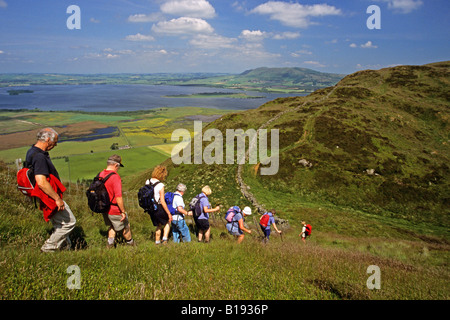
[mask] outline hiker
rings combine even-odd
[[[280,234],[283,232],[279,230],[278,229],[276,225],[274,216],[277,212],[273,209],[263,214],[260,219],[260,227],[264,235],[264,240],[262,241],[266,242],[270,240],[269,239],[271,231],[271,225],[273,225],[275,230]]]
[[[172,227],[173,243],[180,243],[180,238],[185,242],[190,242],[191,240],[189,229],[185,221],[185,215],[193,215],[184,209],[185,207],[183,196],[186,190],[186,185],[180,183],[176,188],[176,192],[174,193],[172,206],[174,209],[174,213],[172,216]]]
[[[76,219],[67,203],[62,199],[65,188],[62,184],[58,173],[49,156],[48,152],[57,146],[58,139],[59,135],[53,128],[43,128],[37,134],[37,142],[27,151],[26,158],[26,165],[32,169],[36,183],[36,195],[40,200],[40,209],[43,210],[44,218],[46,222],[51,221],[53,226],[54,231],[41,248],[41,252],[52,252],[64,248],[70,248],[71,246],[69,235],[75,227]]]
[[[200,203],[201,213],[194,221],[195,221],[198,231],[198,242],[202,242],[204,237],[205,244],[210,241],[210,234],[209,213],[216,212],[220,210],[220,206],[216,206],[213,210],[210,205],[208,198],[212,193],[211,188],[207,185],[202,188],[202,193],[198,195]]]
[[[306,223],[305,221],[301,221],[302,226],[303,225],[301,233],[299,235],[304,243],[306,244],[306,237],[311,235],[311,225],[307,224]]]
[[[159,165],[154,168],[151,177],[151,179],[147,180],[146,184],[154,184],[154,199],[157,204],[157,209],[155,213],[150,214],[151,219],[153,224],[156,228],[155,235],[155,244],[167,244],[168,239],[170,230],[170,226],[172,221],[172,216],[169,210],[165,201],[165,197],[164,184],[162,183],[166,178],[168,174],[167,167]],[[162,234],[162,242],[161,239],[161,232]]]
[[[241,211],[239,207],[235,206],[230,208],[227,213],[226,219],[227,221],[226,227],[228,231],[231,235],[237,236],[237,243],[241,243],[244,238],[244,231],[250,234],[252,233],[250,230],[244,227],[244,217],[251,215],[251,208],[247,206]],[[234,215],[230,218],[227,214]]]
[[[107,167],[98,174],[101,179],[111,174],[107,181],[104,183],[112,205],[110,206],[109,211],[103,214],[105,224],[108,228],[107,248],[113,248],[115,244],[115,238],[117,233],[122,232],[123,237],[128,245],[135,246],[135,243],[132,237],[127,213],[124,207],[124,204],[122,196],[122,185],[121,178],[118,173],[118,170],[123,166],[121,157],[118,155],[111,155],[107,161]]]

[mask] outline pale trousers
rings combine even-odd
[[[45,252],[59,250],[65,244],[70,246],[69,234],[74,228],[76,223],[76,219],[67,203],[65,201],[65,209],[61,211],[57,211],[51,218],[50,220],[52,223],[54,230],[49,239],[46,240],[44,244],[41,248],[41,251]]]

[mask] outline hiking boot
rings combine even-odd
[[[135,247],[136,245],[136,243],[133,238],[130,242],[126,241],[126,244],[129,246]]]

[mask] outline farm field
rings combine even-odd
[[[171,142],[171,133],[178,128],[184,128],[192,131],[194,120],[201,120],[206,124],[213,120],[230,111],[224,110],[191,107],[165,108],[153,110],[130,112],[100,113],[70,112],[12,111],[0,111],[0,160],[11,165],[18,159],[24,160],[28,148],[35,143],[36,133],[42,127],[53,127],[60,135],[58,147],[52,150],[50,155],[63,181],[77,182],[86,179],[92,179],[104,166],[109,155],[116,153],[122,156],[127,169],[120,171],[123,177],[132,175],[161,163],[170,156],[172,148],[179,142]]]

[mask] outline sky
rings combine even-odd
[[[321,1],[191,0],[0,0],[0,73],[187,73],[198,72],[239,73],[259,67],[302,67],[324,72],[347,74],[366,69],[377,69],[399,65],[420,65],[433,62],[450,60],[450,2],[446,0],[325,0]],[[72,6],[77,6],[78,10],[72,10]]]

